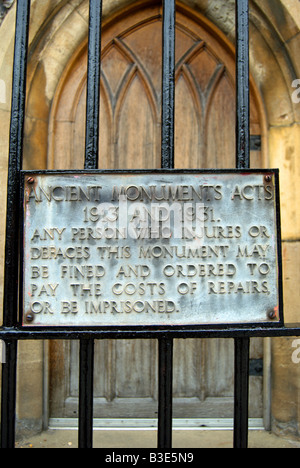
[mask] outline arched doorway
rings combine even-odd
[[[159,168],[160,156],[161,20],[161,7],[151,4],[129,9],[106,22],[103,33],[103,49],[101,95],[100,168]],[[196,15],[188,8],[179,7],[177,15],[176,70],[176,105],[175,162],[177,168],[234,168],[235,154],[235,106],[234,85],[235,67],[234,54],[227,40],[201,16]],[[157,410],[157,350],[155,341],[123,341],[97,341],[95,365],[95,417],[108,418],[154,418]],[[233,342],[226,340],[176,340],[174,352],[174,418],[217,418],[232,417],[233,399]],[[49,133],[48,168],[63,169],[83,167],[84,149],[87,45],[86,40],[70,62],[63,75],[52,106]],[[76,417],[78,393],[78,343],[50,343],[50,417]],[[254,377],[251,381],[250,417],[262,418],[262,377]],[[251,106],[251,133],[262,136],[262,120],[257,92],[252,85]],[[262,358],[262,340],[254,340],[252,346],[252,358]],[[252,157],[252,166],[262,166],[262,156],[257,150]]]

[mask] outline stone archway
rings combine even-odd
[[[160,163],[160,151],[161,29],[161,7],[159,2],[144,2],[121,11],[104,24],[102,42],[102,69],[100,119],[100,148],[99,167],[106,169],[158,168]],[[184,168],[235,167],[235,64],[233,47],[220,31],[201,15],[180,3],[177,12],[175,150],[176,167]],[[138,341],[100,342],[96,346],[97,356],[103,356],[102,360],[96,358],[95,379],[98,384],[95,388],[95,414],[125,418],[154,418],[157,402],[156,362],[157,354],[156,341]],[[177,380],[174,386],[174,417],[180,417],[184,410],[186,417],[232,417],[233,385],[232,342],[227,340],[191,340],[181,341],[175,342],[174,371]],[[82,168],[84,155],[87,43],[85,39],[68,63],[59,82],[51,107],[47,164],[50,169]],[[51,416],[56,418],[76,414],[78,393],[77,344],[51,343],[51,371]],[[251,104],[251,132],[263,136],[264,124],[259,95],[252,81]],[[262,418],[262,380],[252,378],[251,417]],[[263,355],[262,340],[253,340],[252,357],[258,359]],[[62,355],[72,364],[70,375],[66,377],[60,365]],[[260,150],[252,154],[258,168],[263,165]]]

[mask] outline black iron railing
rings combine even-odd
[[[6,346],[6,362],[2,366],[1,429],[1,448],[14,448],[15,440],[17,353],[18,340],[48,340],[55,339],[80,340],[79,425],[79,448],[89,448],[93,447],[93,391],[94,339],[157,339],[159,344],[158,448],[170,448],[172,444],[172,390],[173,338],[226,338],[235,340],[234,444],[235,448],[247,448],[248,439],[249,346],[251,337],[300,336],[300,330],[297,326],[249,328],[229,326],[220,328],[205,326],[192,329],[176,327],[166,330],[162,327],[152,329],[141,327],[137,329],[126,327],[120,330],[91,329],[73,327],[61,328],[22,328],[19,316],[18,292],[19,288],[19,235],[21,231],[20,220],[20,179],[22,164],[24,116],[25,112],[26,78],[29,22],[30,14],[30,0],[17,0],[17,7],[10,139],[7,204],[3,326],[0,330],[0,339],[4,341]],[[237,120],[236,169],[249,169],[250,161],[249,76],[249,21],[248,0],[236,0],[236,20]],[[90,15],[88,61],[87,108],[85,169],[97,169],[98,163],[101,54],[101,22],[102,0],[90,0]],[[163,55],[162,78],[162,135],[161,164],[163,169],[174,169],[175,49],[175,0],[163,0]]]

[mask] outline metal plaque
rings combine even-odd
[[[242,171],[172,172],[71,172],[24,173],[23,298],[23,326],[98,326],[113,327],[245,324],[281,323],[282,319],[279,200],[278,195],[278,171]]]

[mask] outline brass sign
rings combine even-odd
[[[281,319],[281,294],[279,225],[277,185],[277,171],[255,171],[244,173],[233,171],[201,172],[159,172],[107,173],[85,172],[24,174],[24,211],[23,326],[106,326],[111,327],[195,325],[212,324],[249,324],[278,323]]]

